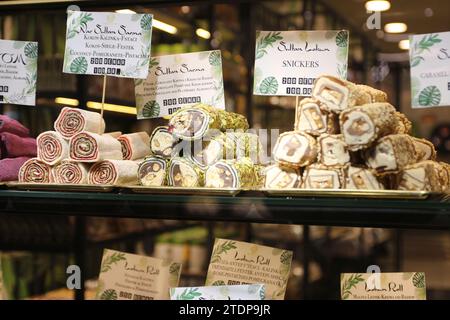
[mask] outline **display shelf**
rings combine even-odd
[[[88,216],[129,217],[156,219],[201,221],[223,221],[265,223],[311,225],[392,228],[427,229],[450,229],[450,202],[446,199],[433,198],[424,200],[345,198],[318,198],[313,196],[296,198],[278,197],[266,197],[260,193],[254,192],[234,197],[214,196],[187,196],[179,195],[112,193],[72,192],[56,192],[0,190],[0,212],[11,213],[55,214],[62,215]]]

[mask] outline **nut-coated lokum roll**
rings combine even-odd
[[[394,107],[388,103],[373,103],[347,109],[340,114],[340,122],[341,132],[344,136],[344,139],[351,151],[355,151],[367,148],[376,140],[386,135],[395,133],[398,123],[397,117],[395,115],[396,112]]]
[[[398,175],[398,190],[420,191],[441,192],[443,188],[440,182],[439,174],[440,168],[438,168],[439,164],[433,161],[428,160],[421,162],[408,166]]]
[[[386,136],[377,141],[372,147],[365,152],[366,163],[368,167],[374,170],[379,174],[390,173],[394,173],[401,170],[405,167],[416,162],[417,162],[417,155],[413,140],[409,135],[403,134],[395,134]]]
[[[343,135],[335,135],[323,134],[317,139],[318,147],[318,158],[319,162],[326,166],[344,166],[348,164],[351,160],[347,145],[344,140]]]
[[[339,126],[336,114],[328,112],[322,109],[321,108],[321,102],[315,99],[305,98],[299,104],[296,108],[295,130],[305,132],[315,136],[325,133],[333,134],[339,132]]]
[[[418,162],[422,161],[431,160],[435,160],[436,158],[436,151],[434,146],[431,142],[427,140],[414,137],[412,137],[416,150],[418,157]]]
[[[32,158],[25,162],[21,167],[19,171],[19,182],[26,183],[48,183],[52,182],[51,175],[51,166],[42,161],[37,158]]]
[[[236,132],[232,133],[236,142],[236,147],[235,158],[239,160],[239,159],[244,158],[250,158],[254,164],[261,164],[265,162],[264,159],[265,155],[263,146],[257,134],[249,132]]]
[[[47,131],[40,134],[37,138],[37,157],[42,161],[49,165],[55,165],[59,163],[63,160],[68,158],[69,154],[69,144],[67,140],[63,136],[57,132],[53,131]]]
[[[146,186],[157,187],[166,185],[167,169],[167,160],[161,157],[154,157],[149,157],[144,160],[139,166],[138,173],[138,177],[141,185]]]
[[[295,131],[287,132],[280,135],[274,148],[273,153],[275,161],[282,165],[297,168],[314,163],[317,157],[317,144],[315,139],[311,136],[309,134]]]
[[[344,174],[343,169],[339,168],[326,167],[322,165],[314,164],[305,168],[305,171],[303,175],[303,183],[302,187],[306,189],[341,189],[345,188]]]
[[[402,113],[398,112],[395,113],[397,120],[397,127],[394,133],[399,134],[411,134],[412,128],[412,124],[408,118]]]
[[[253,162],[248,158],[244,158],[237,160],[222,160],[215,163],[206,170],[205,177],[205,186],[211,188],[251,188],[258,184],[258,177]]]
[[[123,160],[135,160],[144,158],[150,154],[150,139],[149,135],[145,132],[136,132],[138,133],[124,134],[116,139],[121,143],[122,147]]]
[[[358,84],[357,87],[358,90],[361,90],[370,97],[370,101],[366,102],[367,103],[386,102],[388,101],[388,97],[386,93],[382,91],[366,85],[362,85]],[[365,98],[363,99],[368,99],[366,98]]]
[[[70,160],[80,162],[97,162],[105,160],[122,160],[123,158],[121,142],[109,135],[100,135],[88,132],[81,132],[72,137],[70,141]]]
[[[137,178],[139,164],[134,161],[126,160],[105,160],[95,164],[90,168],[88,178],[89,184],[112,185],[138,185],[138,176]]]
[[[170,186],[181,187],[199,187],[203,186],[204,182],[204,172],[201,168],[196,165],[191,161],[187,159],[179,157],[174,157],[170,162],[168,173],[168,182]]]
[[[265,182],[264,186],[268,189],[281,189],[298,188],[301,186],[302,180],[299,170],[291,168],[285,167],[280,167],[277,163],[266,168],[265,175]]]
[[[224,132],[228,129],[235,130],[247,130],[249,126],[245,117],[239,114],[225,111],[205,104],[198,104],[190,107],[181,108],[173,114],[169,122],[169,132],[171,132],[177,137],[184,140],[196,140],[205,136],[211,128]]]
[[[345,187],[346,189],[365,190],[383,190],[384,188],[383,184],[379,181],[372,171],[372,170],[364,168],[352,166],[349,166],[346,170],[346,182]]]
[[[88,174],[90,165],[86,163],[75,162],[64,160],[57,166],[53,167],[52,172],[53,182],[60,184],[88,184]]]
[[[103,134],[105,131],[105,123],[100,114],[96,112],[87,111],[81,109],[65,107],[61,111],[54,125],[55,130],[61,134],[64,138],[69,139],[74,136],[74,135],[83,131],[91,132],[99,134]]]
[[[177,146],[179,143],[179,139],[174,136],[173,134],[168,132],[168,126],[161,126],[154,129],[151,136],[150,141],[150,147],[152,154],[156,156],[160,156],[166,158],[170,158],[178,155],[179,150],[178,150]]]

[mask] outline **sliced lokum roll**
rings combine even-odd
[[[281,189],[298,188],[301,186],[302,180],[300,173],[297,169],[289,168],[285,167],[281,167],[276,164],[266,167],[265,174],[265,182],[264,186],[268,189]]]
[[[446,163],[442,162],[439,162],[439,163],[441,167],[440,174],[439,174],[443,192],[447,192],[450,188],[450,165]]]
[[[317,144],[315,139],[311,136],[305,133],[293,131],[289,132],[286,132],[280,135],[274,148],[273,153],[275,161],[282,165],[297,168],[308,165],[316,161],[317,155]]]
[[[378,174],[398,172],[407,166],[416,162],[417,162],[417,155],[413,140],[409,135],[403,134],[395,134],[386,136],[377,141],[378,142],[365,152],[366,162],[367,166],[375,170]]]
[[[317,140],[319,152],[318,153],[318,159],[321,164],[328,166],[342,166],[347,165],[350,161],[350,155],[348,150],[347,145],[344,140],[343,135],[333,135],[325,134],[320,136]]]
[[[64,138],[69,139],[74,136],[74,135],[83,131],[91,132],[99,134],[103,134],[105,130],[105,123],[100,114],[96,112],[87,111],[81,109],[65,107],[61,111],[54,125],[55,130],[61,134]]]
[[[179,157],[176,157],[171,160],[168,171],[168,182],[170,186],[181,187],[198,187],[203,186],[204,180],[204,172],[201,168],[196,165],[191,161],[187,159]]]
[[[89,171],[88,178],[89,184],[110,185],[138,185],[138,169],[139,165],[135,161],[125,160],[106,160],[97,163],[92,166]]]
[[[215,163],[206,170],[205,177],[205,186],[212,188],[251,188],[258,184],[258,179],[253,162],[248,158],[244,158],[237,160],[222,160]]]
[[[48,183],[52,182],[51,175],[51,166],[42,161],[37,158],[32,158],[25,162],[21,167],[19,171],[19,182],[26,183]]]
[[[412,137],[416,150],[418,157],[418,162],[428,160],[435,160],[436,158],[436,151],[434,146],[431,142],[427,140],[414,137]]]
[[[69,154],[69,143],[65,140],[63,136],[57,132],[53,131],[47,131],[40,134],[37,138],[37,157],[42,161],[49,165],[55,165],[59,163],[63,160],[68,158]]]
[[[123,158],[121,143],[116,139],[108,135],[100,135],[93,133],[85,132],[81,132],[72,137],[70,141],[70,159],[79,162],[97,162],[105,160],[122,160]]]
[[[168,127],[164,126],[159,127],[155,128],[151,136],[150,141],[150,148],[153,155],[160,156],[166,158],[170,158],[178,155],[179,149],[176,147],[179,143],[179,139],[174,136],[173,134],[168,132]]]
[[[389,134],[395,133],[398,123],[397,117],[395,115],[396,112],[394,107],[388,103],[373,103],[347,109],[340,114],[340,122],[341,132],[344,136],[344,139],[351,151],[355,151],[367,148],[376,140],[379,138]]]
[[[404,169],[398,176],[398,190],[420,191],[441,192],[443,188],[440,182],[438,163],[433,161],[427,160],[409,166]]]
[[[394,133],[399,134],[411,134],[412,128],[412,124],[408,118],[402,113],[398,112],[395,113],[397,120],[397,127]]]
[[[177,137],[184,140],[196,140],[205,136],[211,128],[224,132],[228,129],[235,130],[247,130],[249,126],[246,118],[242,115],[215,108],[211,106],[203,104],[199,104],[191,107],[182,108],[173,114],[169,122],[169,132],[171,132]]]
[[[145,132],[136,132],[138,133],[124,134],[116,139],[121,143],[122,147],[123,160],[135,160],[144,158],[150,154],[150,139],[149,135]]]
[[[59,184],[88,184],[88,174],[90,165],[86,163],[74,162],[69,161],[64,159],[58,166],[53,167],[52,171],[53,181]]]
[[[118,131],[113,131],[115,132],[110,132],[104,133],[104,135],[108,135],[112,137],[117,139],[118,138],[122,135],[122,132]]]
[[[323,166],[323,165],[314,164],[305,168],[305,171],[303,175],[303,188],[308,189],[341,189],[345,188],[344,174],[343,169],[339,168],[332,168]]]
[[[339,127],[336,115],[323,110],[320,108],[321,102],[315,99],[305,98],[300,103],[297,107],[296,113],[295,126],[295,131],[302,131],[310,134],[314,136],[317,136],[324,133],[331,133],[329,134],[338,133]]]
[[[166,184],[167,170],[167,160],[161,157],[147,157],[139,166],[138,173],[138,177],[141,185],[146,186],[157,187],[162,186]]]
[[[349,166],[346,171],[346,183],[345,185],[346,189],[369,190],[380,190],[384,189],[383,184],[379,182],[377,178],[372,171],[372,170],[364,168],[352,166]]]

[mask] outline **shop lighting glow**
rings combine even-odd
[[[390,33],[403,33],[407,31],[407,25],[404,23],[387,23],[384,28],[385,32]]]
[[[56,98],[55,99],[55,103],[58,104],[66,105],[71,106],[75,106],[75,107],[79,106],[79,100],[70,98],[58,97]]]
[[[403,50],[409,50],[410,46],[410,41],[407,39],[403,40],[402,39],[399,43],[399,48]]]
[[[114,11],[117,13],[128,14],[135,14],[136,12],[132,10],[128,9],[122,9]]]
[[[178,30],[176,27],[158,20],[157,19],[153,19],[152,25],[156,28],[170,34],[175,34],[179,31]]]
[[[134,107],[119,105],[105,103],[104,105],[104,109],[105,111],[109,111],[123,113],[135,115],[137,114],[136,108]],[[102,106],[102,103],[98,102],[88,101],[87,103],[87,107],[91,109],[101,110]]]
[[[211,35],[210,32],[204,29],[200,28],[199,27],[196,31],[197,36],[198,36],[205,39],[210,39]]]
[[[367,11],[378,12],[386,11],[390,9],[391,5],[389,1],[385,0],[374,0],[372,1],[367,1],[365,5],[365,7]]]

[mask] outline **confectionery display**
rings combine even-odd
[[[198,166],[188,159],[181,157],[174,157],[170,162],[168,170],[168,185],[176,187],[199,187],[203,186],[204,182],[204,171]]]
[[[310,134],[294,131],[286,132],[280,135],[273,150],[273,157],[279,164],[295,168],[303,167],[316,161],[317,157],[317,142]]]
[[[63,160],[60,164],[52,168],[52,174],[53,182],[60,184],[88,184],[88,174],[90,166],[88,163],[74,162],[67,160]]]
[[[350,154],[348,150],[347,145],[344,140],[343,135],[333,135],[325,134],[318,137],[317,141],[319,150],[318,155],[318,161],[326,166],[344,166],[350,163]]]
[[[295,130],[305,132],[314,136],[326,133],[332,134],[338,132],[339,130],[338,116],[334,113],[329,112],[322,108],[321,107],[321,103],[319,100],[308,98],[306,98],[301,100],[298,106],[296,106]]]
[[[37,138],[37,157],[42,161],[46,163],[51,166],[60,163],[63,159],[67,159],[69,155],[69,144],[67,140],[65,140],[63,136],[57,132],[53,131],[48,131],[40,134]]]
[[[138,185],[138,178],[137,176],[139,164],[137,162],[129,160],[106,160],[94,164],[90,169],[88,175],[88,180],[90,184],[109,185]]]
[[[150,146],[150,139],[149,135],[145,132],[137,132],[139,133],[125,134],[120,136],[116,139],[122,144],[122,152],[124,160],[133,160],[142,159],[150,154],[149,144]]]
[[[287,167],[282,167],[276,164],[269,166],[265,169],[265,180],[264,187],[268,189],[281,189],[300,188],[302,183],[302,178],[300,174],[299,170]]]
[[[179,139],[169,132],[167,126],[161,126],[154,129],[150,139],[150,150],[153,155],[160,156],[166,158],[170,158],[178,155],[179,150],[177,150],[177,146],[179,142]]]
[[[93,163],[109,159],[114,160],[123,160],[122,145],[118,140],[109,135],[103,135],[87,132],[82,132],[73,136],[70,141],[70,159],[74,161],[87,162]]]
[[[105,123],[100,114],[96,112],[93,112],[75,108],[71,108],[65,107],[61,111],[54,125],[55,130],[61,134],[64,138],[69,139],[78,133],[84,131],[91,132],[99,134],[103,134],[105,131]]]
[[[42,161],[37,158],[33,158],[26,161],[21,167],[19,173],[19,182],[32,183],[48,183],[52,182],[51,166]]]
[[[373,171],[369,169],[364,168],[350,165],[346,170],[346,176],[345,185],[346,189],[361,190],[383,190],[384,188],[383,184],[379,181]]]
[[[314,164],[305,168],[303,176],[303,182],[302,187],[306,189],[340,189],[344,188],[345,184],[344,179],[344,173],[343,168],[337,168],[329,167],[318,164]]]
[[[152,156],[154,157],[149,157],[144,160],[139,166],[138,171],[138,178],[141,185],[151,187],[158,187],[166,185],[167,171],[168,166],[167,164],[167,160],[161,157],[157,156]]]
[[[222,160],[215,163],[206,170],[205,177],[205,186],[213,188],[251,188],[257,185],[259,181],[258,172],[250,158],[242,158],[238,160]]]

